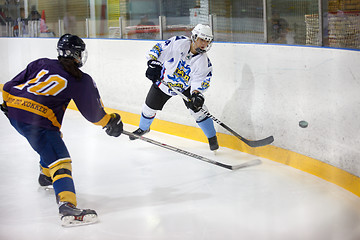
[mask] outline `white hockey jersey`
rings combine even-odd
[[[210,81],[212,76],[212,64],[206,53],[194,55],[190,53],[190,49],[191,39],[185,36],[174,36],[166,41],[158,43],[148,52],[147,57],[148,60],[153,59],[160,61],[164,65],[163,72],[164,80],[171,86],[181,92],[182,92],[191,87],[190,92],[196,90],[203,92],[207,90],[210,85]],[[176,95],[176,93],[172,91],[166,86],[160,83],[159,88],[168,95]]]

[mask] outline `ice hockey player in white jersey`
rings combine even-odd
[[[173,88],[181,92],[192,101],[188,102],[184,101],[187,108],[189,108],[191,114],[208,139],[210,148],[213,151],[219,149],[216,133],[212,119],[208,117],[199,110],[202,108],[208,110],[204,104],[205,100],[203,94],[209,87],[212,74],[212,64],[206,53],[211,47],[213,39],[212,29],[207,25],[199,24],[192,30],[191,38],[184,36],[175,36],[164,42],[157,43],[147,54],[148,66],[145,76],[153,82],[142,108],[142,112],[139,127],[134,133],[141,136],[150,131],[150,127],[155,117],[158,110],[162,110],[164,105],[170,98],[177,94],[170,89]],[[170,88],[159,81],[162,78],[170,87]],[[136,138],[130,137],[131,141]]]

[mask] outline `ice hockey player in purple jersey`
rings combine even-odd
[[[64,114],[69,102],[73,99],[81,114],[89,121],[106,129],[107,135],[119,137],[123,130],[123,124],[119,115],[115,113],[107,114],[104,110],[99,93],[93,80],[90,76],[79,69],[86,62],[87,54],[83,40],[77,36],[65,33],[57,42],[58,59],[41,58],[32,62],[21,72],[10,81],[3,85],[3,103],[0,108],[8,117],[12,126],[27,139],[31,146],[40,156],[40,164],[41,172],[38,180],[41,186],[53,186],[55,193],[63,226],[68,226],[93,223],[97,221],[97,214],[94,210],[77,208],[76,194],[72,174],[72,168],[70,155],[62,139],[60,130]]]
[[[150,50],[147,56],[147,61],[148,68],[146,72],[146,77],[152,81],[153,83],[149,91],[142,109],[139,127],[133,134],[142,135],[148,132],[158,110],[162,110],[164,105],[173,96],[177,94],[169,88],[173,88],[181,92],[191,100],[190,102],[185,102],[186,107],[190,109],[190,113],[194,118],[208,139],[211,150],[217,150],[219,147],[213,122],[214,121],[199,110],[202,108],[208,110],[204,104],[205,99],[202,93],[208,89],[212,75],[212,65],[206,53],[211,47],[213,39],[212,29],[207,25],[199,24],[192,30],[191,38],[184,36],[175,36],[164,42],[158,43]],[[163,84],[158,80],[163,79],[170,87]],[[130,137],[131,141],[136,138]]]

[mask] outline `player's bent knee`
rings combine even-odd
[[[142,113],[144,117],[149,118],[154,118],[157,112],[158,111],[149,107],[145,104],[144,104],[142,108]]]

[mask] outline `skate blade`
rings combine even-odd
[[[46,191],[49,191],[54,190],[53,185],[50,185],[46,186],[40,186],[40,189],[42,189]]]
[[[55,192],[53,187],[52,185],[50,186],[39,186],[38,190],[39,192],[43,192],[51,194],[54,194]]]
[[[64,227],[73,227],[92,224],[98,222],[98,218],[96,214],[87,214],[87,215],[79,217],[73,216],[63,216],[61,219],[63,228]]]

